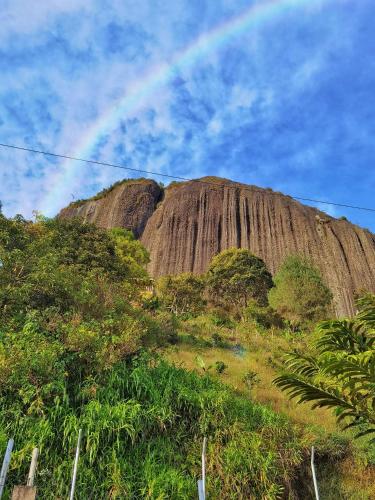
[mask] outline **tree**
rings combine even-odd
[[[274,278],[275,287],[270,290],[268,296],[270,305],[281,315],[294,324],[299,324],[302,322],[309,322],[327,319],[330,311],[330,306],[332,299],[332,294],[328,287],[324,283],[320,273],[314,266],[305,259],[297,255],[290,255],[284,261]]]
[[[139,282],[148,280],[148,275],[146,270],[146,266],[149,262],[149,253],[135,237],[131,231],[119,228],[114,228],[108,231],[111,239],[115,245],[116,256],[120,259],[124,274],[128,280],[129,279],[138,280]]]
[[[321,322],[317,327],[318,340],[314,343],[314,351],[309,354],[301,353],[296,351],[289,354],[286,359],[287,372],[273,381],[277,386],[288,393],[291,398],[298,398],[298,403],[313,402],[313,408],[320,407],[334,408],[339,422],[346,421],[346,428],[354,426],[360,428],[358,436],[375,432],[375,314],[375,296],[367,296],[362,300],[356,301],[360,311],[353,320],[338,320]]]
[[[10,399],[27,401],[31,405],[52,399],[68,385],[71,392],[76,380],[97,375],[139,350],[145,343],[145,336],[152,343],[155,337],[151,319],[136,304],[144,280],[148,280],[145,266],[148,260],[147,252],[129,231],[115,230],[109,232],[78,220],[49,220],[39,216],[35,224],[18,217],[10,220],[0,215],[0,400],[6,390]]]
[[[205,286],[204,279],[200,276],[195,275],[191,273],[184,273],[174,276],[166,276],[159,279],[157,283],[157,292],[160,297],[162,304],[175,315],[189,313],[195,314],[200,312],[203,308],[205,303],[203,298],[203,294]]]
[[[251,298],[255,299],[261,305],[267,305],[267,293],[273,285],[272,277],[262,259],[254,255],[247,249],[240,249],[232,248],[222,252],[214,257],[212,260],[207,273],[207,288],[210,299],[219,304],[233,305],[238,309],[243,309]]]

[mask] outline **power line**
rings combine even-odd
[[[193,181],[218,187],[216,183],[200,179],[192,179],[179,176],[146,170],[134,168],[116,164],[94,160],[87,159],[60,154],[39,150],[18,146],[2,143],[0,143],[0,146],[5,148],[29,152],[42,155],[70,160],[119,169],[140,173],[164,177],[175,180],[184,181]],[[375,212],[375,208],[364,207],[338,203],[295,196],[290,196],[296,200],[306,201],[315,203],[347,208],[366,211]],[[256,187],[248,188],[244,187],[244,190],[264,192],[264,190]],[[278,193],[270,193],[276,195]]]

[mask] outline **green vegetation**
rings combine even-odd
[[[15,405],[2,413],[1,424],[5,432],[0,434],[1,448],[5,447],[5,433],[14,435],[17,445],[10,480],[13,484],[22,482],[27,472],[27,459],[33,444],[38,444],[41,450],[41,461],[38,484],[41,498],[67,497],[75,441],[80,427],[85,431],[77,488],[79,498],[126,498],[196,498],[196,479],[200,473],[200,448],[203,435],[209,435],[207,474],[207,492],[213,498],[276,498],[284,489],[293,476],[295,467],[301,463],[302,455],[296,436],[286,420],[267,409],[238,396],[233,391],[208,377],[202,377],[160,361],[139,357],[128,365],[124,363],[118,365],[104,377],[90,379],[75,386],[74,393],[64,394],[39,415],[24,413]],[[267,433],[267,442],[261,437]]]
[[[320,323],[317,327],[318,338],[315,343],[315,350],[308,354],[299,352],[289,353],[287,360],[287,367],[290,371],[275,380],[276,385],[287,392],[292,398],[298,398],[298,402],[313,402],[313,408],[318,407],[334,408],[339,422],[346,421],[346,428],[355,427],[359,429],[358,436],[375,433],[375,351],[374,347],[375,339],[375,298],[367,297],[358,303],[360,309],[354,320],[328,321]]]
[[[203,296],[205,285],[204,279],[202,277],[189,273],[185,273],[175,276],[166,276],[159,279],[157,283],[157,292],[163,306],[176,315],[183,315],[187,313],[192,314],[196,314],[203,311],[205,303]]]
[[[290,321],[292,325],[297,325],[311,323],[329,317],[331,311],[330,306],[332,299],[332,293],[324,283],[320,273],[314,266],[305,259],[295,255],[287,257],[274,278],[275,286],[269,293],[269,300],[270,304],[281,316]]]
[[[126,184],[132,184],[130,183],[137,184],[147,182],[149,182],[149,179],[143,178],[128,178],[130,179],[125,179],[117,181],[108,187],[103,189],[93,196],[89,198],[76,200],[70,203],[68,207],[78,207],[84,204],[89,201],[95,201],[103,198],[119,186]],[[159,183],[159,186],[162,187],[162,183]]]
[[[214,257],[209,267],[206,278],[208,293],[212,301],[219,305],[234,306],[238,311],[247,306],[249,299],[253,298],[258,302],[263,305],[267,303],[267,292],[273,286],[272,277],[262,260],[245,249],[237,249],[233,248],[224,251]]]
[[[181,321],[176,345],[163,347],[164,356],[177,365],[202,374],[206,373],[231,387],[241,396],[288,417],[298,435],[304,460],[298,469],[302,474],[302,478],[293,482],[293,490],[296,498],[313,498],[308,458],[311,445],[315,445],[318,477],[321,498],[333,500],[339,498],[350,500],[371,500],[375,494],[375,450],[366,437],[354,439],[354,433],[337,425],[335,416],[326,408],[318,408],[311,410],[308,404],[302,406],[291,400],[273,382],[283,369],[284,353],[294,348],[306,353],[310,353],[311,332],[294,332],[285,328],[265,328],[258,325],[252,320],[232,321],[225,322],[212,313],[207,312],[201,315]],[[216,370],[216,362],[223,362],[227,367],[220,375]]]
[[[185,275],[159,279],[155,293],[150,291],[151,281],[146,272],[148,254],[130,232],[119,229],[106,231],[76,220],[46,220],[39,216],[34,224],[19,217],[10,220],[0,215],[0,456],[5,449],[7,440],[14,436],[15,442],[5,498],[9,498],[12,485],[24,483],[33,446],[41,448],[37,481],[39,498],[67,498],[78,428],[84,429],[77,487],[77,498],[183,499],[196,498],[203,435],[208,437],[207,464],[207,493],[210,498],[236,499],[241,498],[309,498],[311,487],[308,463],[310,445],[315,444],[320,465],[319,477],[323,498],[372,498],[375,457],[365,436],[354,442],[350,431],[343,435],[326,409],[319,408],[312,412],[303,412],[271,383],[283,368],[283,352],[293,347],[320,361],[319,345],[311,345],[311,331],[292,331],[283,317],[267,304],[267,294],[273,282],[263,262],[245,250],[228,250],[214,259],[206,276]],[[371,352],[374,323],[359,326],[357,317],[351,329]],[[361,321],[372,321],[370,312],[371,295],[361,301]],[[370,381],[361,374],[353,376],[362,396]],[[337,390],[350,388],[340,374]],[[362,351],[352,355],[363,369]],[[336,383],[331,372],[327,383]],[[336,349],[329,352],[340,357]]]

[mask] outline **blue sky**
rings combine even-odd
[[[174,65],[168,79],[152,86],[122,113],[110,113],[121,101],[149,81],[161,66],[167,66],[201,37],[244,12],[254,4],[269,4],[268,0],[55,0],[31,3],[26,0],[2,0],[0,42],[0,142],[72,155],[78,155],[184,177],[217,175],[303,197],[374,207],[373,195],[375,184],[375,38],[373,32],[374,0],[352,0],[280,1],[270,14],[249,25],[180,65]],[[36,209],[50,216],[74,199],[87,197],[118,179],[135,175],[125,171],[45,158],[37,155],[0,148],[0,198],[6,215],[21,213],[29,218]],[[335,217],[344,215],[354,222],[375,231],[375,214],[330,206],[319,206]],[[92,137],[91,131],[99,122],[107,125]]]

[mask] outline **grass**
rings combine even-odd
[[[16,446],[11,465],[5,498],[9,498],[11,485],[23,483],[27,474],[28,458],[34,445],[38,444],[40,455],[37,482],[39,499],[67,498],[78,428],[84,428],[77,486],[77,498],[94,499],[121,498],[138,499],[143,498],[159,500],[196,498],[196,481],[200,474],[200,454],[203,435],[208,437],[207,463],[207,493],[210,498],[233,499],[260,499],[295,498],[294,480],[308,450],[286,418],[276,414],[270,409],[243,397],[221,382],[173,366],[159,359],[142,357],[128,364],[121,363],[112,370],[103,382],[92,380],[92,387],[77,387],[78,401],[71,397],[55,401],[55,405],[39,416],[23,414],[17,409],[13,418],[4,409],[0,414],[0,454],[5,447],[7,434],[15,437]]]
[[[300,405],[288,399],[285,394],[271,383],[278,372],[283,351],[305,346],[305,337],[276,330],[263,331],[251,323],[236,324],[231,327],[219,326],[208,315],[181,322],[179,342],[165,351],[164,355],[175,364],[187,369],[203,373],[202,362],[213,378],[221,381],[234,388],[236,392],[252,400],[268,407],[279,414],[286,415],[296,426],[308,446],[315,442],[320,459],[324,465],[324,471],[319,470],[319,480],[323,497],[335,499],[340,491],[339,498],[363,500],[375,498],[375,448],[371,453],[368,441],[364,439],[355,441],[350,433],[341,431],[337,426],[335,417],[330,411],[323,409],[312,410],[309,405]],[[256,383],[249,388],[244,379],[247,372],[257,374]],[[223,361],[227,366],[222,374],[216,373],[215,366],[216,361]],[[219,334],[223,347],[216,346]],[[343,446],[342,452],[337,456],[337,449]],[[197,356],[203,360],[197,363]]]

